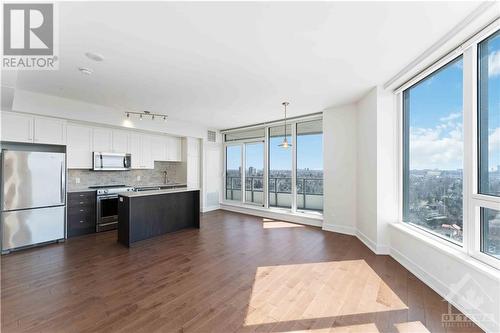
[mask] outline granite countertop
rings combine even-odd
[[[149,184],[131,185],[130,187],[138,188],[149,187],[160,187],[183,186],[187,186],[187,184],[185,183],[169,183],[167,184]],[[96,189],[91,189],[87,186],[73,186],[69,187],[68,185],[67,191],[68,193],[77,192],[83,192],[96,191]]]
[[[136,192],[127,192],[119,193],[119,196],[128,197],[136,197],[149,196],[165,194],[173,193],[186,192],[194,191],[198,191],[201,189],[197,188],[177,188],[173,189],[155,190]]]

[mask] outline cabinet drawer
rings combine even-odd
[[[68,207],[86,206],[95,205],[96,197],[95,193],[93,192],[71,192],[73,193],[68,193]]]
[[[67,232],[69,237],[86,234],[93,233],[95,232],[96,224],[96,220],[95,215],[87,212],[81,212],[83,213],[68,214],[68,228]]]
[[[68,194],[67,221],[67,235],[70,237],[87,234],[95,232],[96,224],[96,196],[95,192],[72,192]]]
[[[96,192],[94,191],[86,191],[82,192],[69,192],[68,195],[68,199],[70,200],[89,199],[95,199],[96,197]]]

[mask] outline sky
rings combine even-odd
[[[297,169],[323,170],[322,135],[314,134],[316,135],[299,135],[297,139]],[[270,137],[270,170],[291,170],[292,158],[292,148],[286,149],[279,147],[283,140],[283,136]],[[258,169],[263,169],[263,142],[256,144],[247,144],[246,149],[246,167],[249,168],[251,166]],[[239,146],[227,146],[227,170],[237,170],[241,163],[240,159],[241,149]],[[291,137],[287,136],[288,142],[291,143]]]
[[[461,58],[460,58],[409,89],[410,145],[410,170],[430,169],[454,170],[463,168],[463,81],[462,71],[463,63]],[[500,34],[489,43],[488,56],[489,61],[488,86],[489,101],[488,106],[489,122],[488,126],[489,142],[489,170],[495,170],[500,163]]]

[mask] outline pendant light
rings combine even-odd
[[[284,119],[284,138],[282,143],[278,145],[280,146],[279,147],[286,149],[287,149],[292,146],[287,140],[287,126],[286,122],[287,116],[287,107],[289,104],[289,102],[283,102],[282,104],[284,107],[285,118]]]

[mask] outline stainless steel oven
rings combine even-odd
[[[122,185],[113,185],[108,186],[99,186],[97,190],[97,203],[96,208],[97,216],[96,231],[98,232],[110,230],[117,228],[118,220],[118,197],[121,192],[133,191],[135,188]]]

